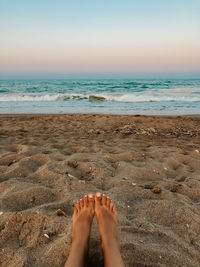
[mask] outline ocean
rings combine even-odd
[[[90,114],[122,114],[155,115],[179,115],[200,114],[200,79],[174,79],[170,80],[148,79],[97,79],[79,80],[64,79],[60,80],[0,80],[0,114],[71,114],[75,113]]]

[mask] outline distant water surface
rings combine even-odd
[[[51,113],[55,114],[80,113],[119,114],[133,114],[156,115],[172,115],[195,114],[200,114],[200,79],[164,80],[153,79],[149,80],[123,80],[115,79],[113,80],[96,80],[0,80],[0,114],[26,114]]]

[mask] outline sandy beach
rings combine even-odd
[[[117,206],[118,218],[119,237],[123,259],[127,267],[140,266],[200,266],[200,120],[200,116],[164,117],[101,115],[32,115],[8,116],[0,116],[0,266],[22,267],[59,267],[63,266],[68,256],[71,242],[72,216],[74,204],[85,194],[89,193],[102,192],[109,196]],[[91,266],[103,266],[103,258],[96,220],[94,220],[90,243],[90,249],[88,260]]]

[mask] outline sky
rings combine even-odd
[[[114,75],[118,77],[133,77],[141,76],[148,77],[152,75],[163,76],[200,77],[200,0],[90,0],[36,0],[32,1],[24,0],[0,0],[0,78],[8,77],[37,76],[56,76],[60,77],[91,76],[99,75],[107,77]]]

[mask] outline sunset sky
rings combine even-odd
[[[129,76],[170,75],[174,76],[179,75],[200,78],[200,0],[100,0],[36,0],[32,1],[24,0],[0,0],[0,77],[34,76],[63,75],[73,76],[86,75],[94,76],[99,74]]]

